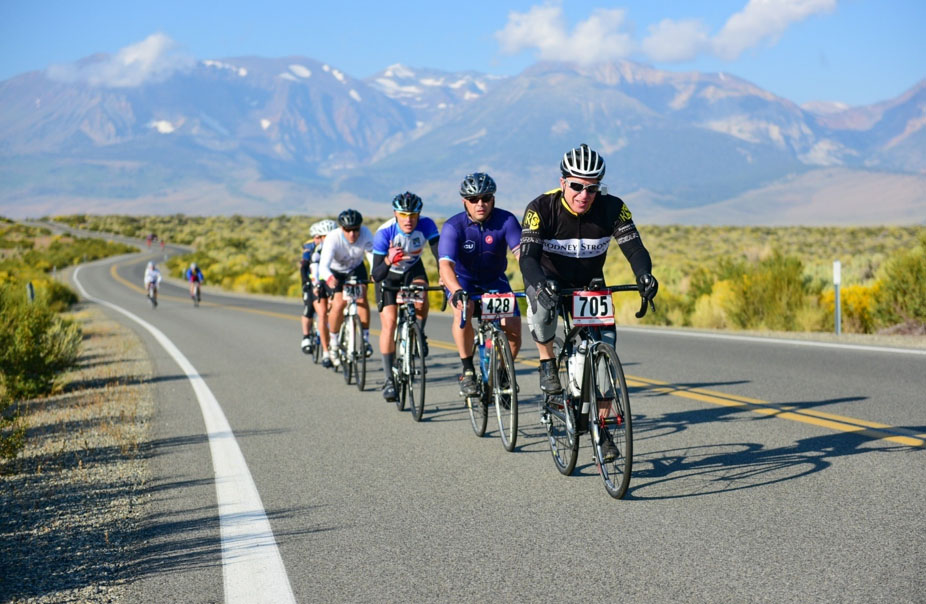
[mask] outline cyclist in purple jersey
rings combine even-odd
[[[443,225],[439,245],[439,268],[442,283],[450,293],[454,316],[452,332],[461,360],[463,370],[459,379],[461,396],[471,396],[478,393],[473,357],[474,330],[470,320],[460,327],[460,321],[463,310],[462,298],[464,293],[474,295],[490,292],[511,292],[505,272],[507,265],[507,251],[511,250],[515,258],[519,259],[521,228],[518,219],[510,212],[495,208],[496,183],[487,173],[473,173],[465,177],[460,188],[464,211],[452,217]],[[508,338],[513,358],[517,356],[521,343],[521,320],[518,312],[516,317],[501,319],[502,327]],[[474,303],[469,301],[466,311],[468,317],[473,317]]]

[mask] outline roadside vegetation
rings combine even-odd
[[[100,240],[55,236],[48,230],[22,225],[0,217],[0,458],[13,458],[23,448],[26,427],[19,413],[19,402],[51,393],[61,372],[74,364],[83,337],[78,325],[61,314],[77,301],[77,294],[54,278],[53,272],[66,266],[111,255],[136,251],[131,247]],[[31,285],[32,300],[28,292]]]
[[[637,225],[653,257],[654,272],[661,282],[656,312],[646,316],[647,324],[704,328],[796,331],[831,331],[834,325],[835,303],[832,268],[834,259],[842,262],[841,307],[845,333],[871,333],[892,328],[896,333],[922,333],[926,325],[926,278],[926,227],[709,227]],[[171,275],[180,277],[191,260],[202,266],[207,281],[233,291],[299,296],[298,258],[310,225],[321,217],[291,216],[266,217],[112,216],[56,216],[55,220],[77,227],[143,238],[149,233],[194,247],[194,253],[172,258],[166,263]],[[632,282],[632,275],[622,255],[615,249],[609,256],[604,272],[609,283]],[[634,324],[639,302],[630,296],[617,296],[620,323]],[[524,287],[515,260],[509,258],[509,276],[515,289]],[[437,265],[429,253],[424,254],[430,279],[437,281]],[[386,219],[366,217],[365,223],[374,231]]]

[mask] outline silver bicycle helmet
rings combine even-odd
[[[460,193],[461,197],[478,197],[495,193],[497,189],[495,181],[486,173],[477,172],[467,175],[463,180],[460,186]]]
[[[598,152],[588,147],[588,145],[583,143],[580,146],[565,153],[559,167],[564,178],[571,176],[581,178],[601,180],[605,173],[605,162]]]

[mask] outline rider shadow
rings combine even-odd
[[[918,448],[883,441],[880,435],[867,432],[861,425],[857,431],[829,433],[799,440],[792,445],[770,448],[758,442],[739,442],[712,444],[657,450],[635,455],[633,477],[627,499],[668,499],[716,494],[772,485],[822,471],[831,465],[833,458],[875,452],[907,452]],[[777,412],[759,416],[742,413],[759,408],[793,412],[835,404],[867,400],[868,397],[841,397],[816,401],[803,401],[764,405],[746,404],[734,407],[720,407],[667,413],[657,417],[634,414],[634,443],[657,442],[701,424],[725,422],[747,422],[772,420]]]

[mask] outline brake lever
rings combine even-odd
[[[643,298],[640,311],[636,312],[635,315],[637,319],[644,317],[648,311],[647,304],[648,303],[652,310],[655,312],[655,307],[654,302],[650,299]]]

